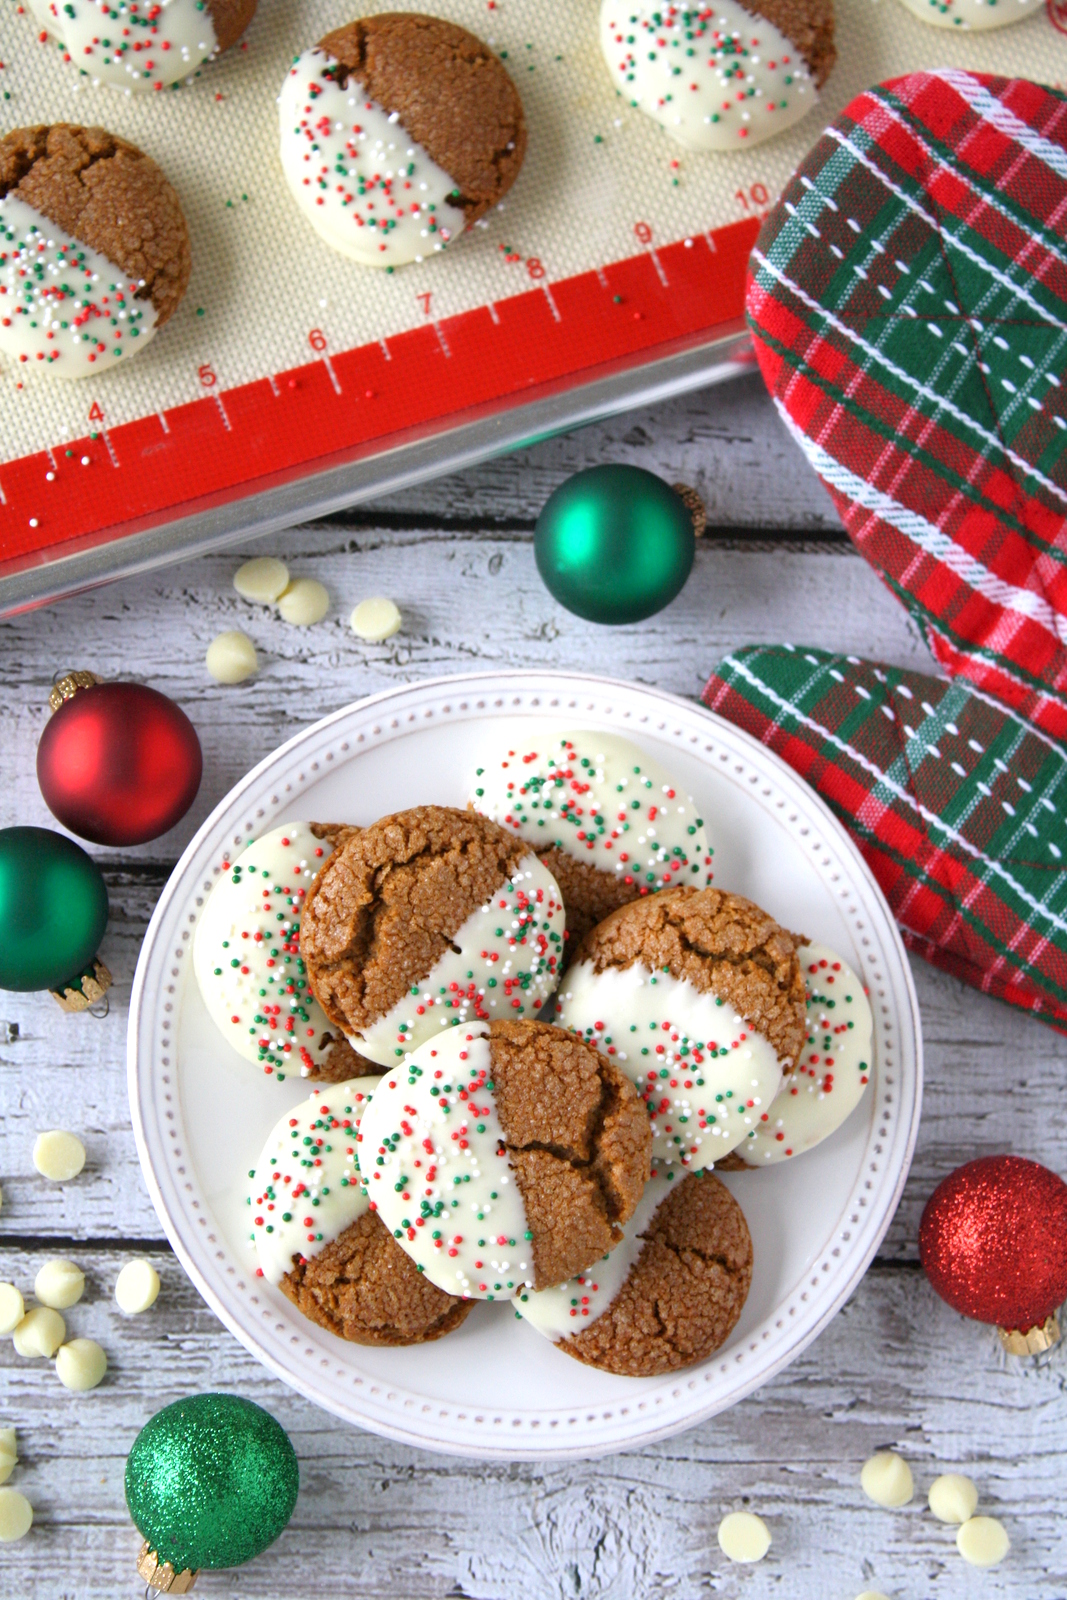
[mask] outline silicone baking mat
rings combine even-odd
[[[194,271],[184,303],[165,329],[131,365],[73,384],[5,362],[0,368],[0,611],[7,577],[31,568],[48,594],[47,564],[89,546],[97,552],[94,576],[107,574],[106,554],[138,531],[155,530],[154,560],[188,548],[189,512],[244,501],[269,485],[297,481],[307,493],[288,497],[289,521],[313,503],[316,478],[348,456],[382,457],[419,427],[436,429],[435,466],[450,467],[449,427],[477,409],[490,415],[547,385],[577,385],[619,361],[637,374],[667,351],[740,330],[745,262],[762,214],[826,122],[865,85],[913,69],[946,65],[1052,80],[1067,69],[1067,40],[1043,9],[1002,31],[974,33],[928,28],[896,0],[837,0],[838,62],[814,111],[782,137],[724,155],[688,153],[616,95],[598,49],[599,0],[426,0],[421,7],[456,20],[486,38],[505,58],[522,95],[529,126],[529,152],[519,180],[500,207],[444,254],[389,274],[360,267],[331,252],[312,232],[289,197],[279,163],[276,97],[292,57],[359,11],[350,0],[263,0],[244,41],[179,90],[137,97],[82,78],[16,0],[0,0],[0,91],[6,127],[61,120],[105,125],[146,150],[163,166],[181,195],[192,235]],[[7,596],[7,607],[36,597],[22,585]]]

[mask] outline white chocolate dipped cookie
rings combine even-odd
[[[336,30],[295,60],[279,96],[282,166],[290,191],[306,218],[331,248],[364,265],[388,268],[424,259],[442,250],[503,196],[519,172],[525,147],[525,122],[517,93],[498,57],[466,30],[436,18],[398,13],[366,18]]]
[[[534,736],[517,729],[504,745],[486,753],[477,768],[468,806],[526,840],[553,873],[563,893],[572,948],[598,922],[622,904],[679,883],[701,888],[711,883],[713,850],[694,802],[656,761],[620,735],[591,730],[553,730]]]
[[[737,1151],[749,1167],[771,1165],[812,1149],[844,1123],[865,1092],[871,1074],[873,1022],[870,1006],[861,982],[852,968],[827,946],[813,943],[801,946],[798,952],[805,981],[807,1029],[806,1041],[796,1067],[786,1071],[774,1101],[757,1126],[755,1136],[742,1142]]]
[[[312,989],[331,1020],[364,1056],[386,1067],[442,1031],[477,1020],[534,1017],[557,987],[565,925],[561,894],[551,874],[523,843],[482,817],[449,808],[428,806],[388,816],[348,839],[328,862],[309,898],[300,943]]]
[[[672,889],[621,908],[586,936],[562,983],[557,999],[557,1019],[620,1064],[643,1097],[653,1130],[653,1160],[697,1170],[710,1167],[740,1145],[753,1140],[778,1091],[784,1071],[795,1065],[804,1041],[803,985],[796,940],[750,901],[712,889],[700,890]]]
[[[36,19],[62,45],[66,58],[94,81],[133,91],[151,92],[174,86],[237,40],[254,14],[258,0],[29,0]]]
[[[1046,0],[899,0],[903,5],[925,23],[935,27],[979,31],[1004,27],[1023,20],[1046,8]]]
[[[311,995],[299,946],[301,917],[310,885],[333,848],[330,838],[312,831],[312,824],[297,821],[271,830],[227,862],[204,907],[194,936],[194,969],[201,994],[215,1024],[238,1053],[281,1082],[295,1074],[305,1077],[338,1076],[337,1058],[343,1058],[340,1070],[345,1077],[358,1071],[358,1061]]]
[[[710,1174],[688,1174],[656,1167],[626,1230],[623,1242],[600,1262],[563,1285],[539,1291],[522,1290],[513,1298],[517,1313],[566,1354],[594,1366],[626,1376],[653,1376],[692,1365],[720,1348],[737,1323],[751,1284],[752,1242],[741,1208],[725,1186]]]
[[[522,1287],[547,1287],[583,1270],[621,1240],[649,1175],[649,1130],[640,1102],[622,1073],[587,1045],[557,1028],[538,1022],[493,1022],[451,1031],[425,1044],[382,1078],[358,1135],[359,1162],[373,1209],[428,1280],[454,1296],[492,1300],[510,1297]]]
[[[697,151],[735,150],[760,143],[791,126],[811,110],[835,60],[833,8],[829,0],[720,0],[713,4],[654,4],[632,0],[601,0],[600,45],[617,90],[633,106],[655,119],[676,142]]]

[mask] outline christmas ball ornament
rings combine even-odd
[[[90,672],[69,673],[50,693],[53,714],[42,735],[37,752],[37,777],[45,801],[60,823],[84,839],[110,846],[128,846],[147,842],[166,832],[187,812],[197,793],[202,775],[202,752],[196,732],[185,713],[165,695],[142,684],[98,681]]]
[[[291,1518],[299,1488],[299,1468],[291,1442],[279,1423],[262,1407],[236,1396],[209,1392],[171,1404],[155,1415],[141,1430],[126,1461],[125,1490],[130,1515],[145,1540],[138,1558],[138,1572],[151,1587],[171,1593],[188,1593],[199,1569],[232,1568],[250,1560],[276,1540]]]
[[[83,849],[70,839],[51,830],[34,827],[13,827],[0,830],[0,925],[5,933],[0,945],[0,989],[23,991],[50,989],[67,1009],[82,1010],[103,994],[111,977],[95,958],[108,918],[108,896],[100,870]]]
[[[693,565],[696,533],[704,528],[703,506],[694,492],[681,485],[674,489],[653,473],[628,465],[605,465],[574,474],[551,495],[537,521],[534,544],[537,567],[547,589],[562,606],[586,620],[611,625],[638,622],[660,611],[681,591]]]
[[[1055,1313],[1067,1298],[1067,1184],[1042,1165],[1015,1155],[980,1158],[958,1168],[938,1186],[925,1207],[920,1226],[919,1246],[921,1262],[933,1287],[954,1309],[975,1320],[998,1325],[1005,1348],[1016,1354],[1035,1353],[1050,1347],[1061,1336]]]

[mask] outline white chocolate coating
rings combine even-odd
[[[530,842],[541,852],[554,847],[588,865],[631,881],[647,892],[684,884],[703,889],[712,881],[712,851],[695,804],[660,765],[624,737],[590,730],[553,732],[525,737],[519,727],[504,746],[491,752],[477,769],[469,800],[472,808]]]
[[[701,1171],[755,1135],[762,1113],[771,1105],[782,1078],[782,1065],[772,1045],[726,1001],[664,971],[655,973],[639,962],[626,969],[609,968],[598,974],[590,962],[580,962],[566,972],[557,1004],[559,1023],[588,1040],[622,1067],[644,1098],[653,1129],[652,1160]]]
[[[140,1314],[147,1310],[156,1302],[160,1289],[160,1279],[152,1263],[143,1258],[135,1258],[124,1265],[118,1275],[115,1286],[115,1298],[121,1311],[127,1316]]]
[[[445,1029],[494,1018],[517,1020],[534,1017],[556,989],[566,921],[559,890],[549,871],[531,853],[519,861],[510,877],[486,904],[468,917],[450,940],[450,947],[427,976],[385,1014],[351,1039],[369,1059],[387,1067]]]
[[[216,1025],[238,1053],[281,1081],[296,1073],[306,1076],[325,1060],[338,1035],[311,994],[299,948],[300,919],[311,882],[332,851],[329,841],[317,839],[306,823],[295,822],[274,829],[248,845],[217,880],[203,909],[194,937],[194,969],[201,994]]]
[[[24,1316],[13,1332],[12,1339],[17,1354],[25,1358],[52,1357],[66,1338],[65,1321],[58,1311],[47,1307],[35,1307]]]
[[[21,1292],[15,1285],[8,1282],[0,1282],[0,1336],[12,1333],[22,1320],[25,1313],[24,1302]]]
[[[807,1038],[796,1069],[784,1073],[777,1095],[757,1127],[755,1137],[741,1145],[740,1153],[751,1166],[770,1165],[811,1149],[841,1126],[864,1094],[871,1073],[873,1021],[867,997],[855,972],[830,947],[813,943],[798,950],[805,978]]]
[[[377,1083],[377,1077],[363,1077],[325,1086],[281,1117],[269,1136],[255,1168],[248,1172],[252,1185],[248,1200],[253,1225],[251,1235],[262,1275],[274,1285],[293,1267],[295,1258],[312,1258],[369,1208],[357,1164],[356,1133]]]
[[[1039,10],[1045,9],[1045,0],[901,0],[902,4],[924,22],[935,27],[979,31],[1000,28],[1024,20]]]
[[[947,1524],[962,1524],[974,1516],[978,1502],[978,1490],[972,1479],[962,1474],[944,1474],[933,1480],[928,1493],[928,1504],[933,1515],[940,1521]]]
[[[44,1305],[60,1311],[68,1310],[81,1299],[85,1288],[85,1275],[75,1263],[61,1258],[53,1258],[43,1264],[35,1277],[34,1292],[37,1300]]]
[[[65,46],[72,63],[95,81],[136,91],[154,91],[185,79],[218,50],[218,43],[210,13],[202,0],[30,0],[37,19]]]
[[[26,1497],[17,1490],[6,1487],[0,1489],[0,1542],[13,1542],[23,1537],[32,1526],[33,1516],[32,1506]]]
[[[1010,1540],[1006,1530],[998,1519],[986,1516],[974,1516],[961,1525],[956,1533],[956,1542],[959,1553],[967,1564],[982,1568],[988,1568],[999,1564],[1009,1552]]]
[[[810,111],[819,99],[802,52],[764,17],[754,15],[736,0],[717,0],[711,5],[651,4],[643,0],[601,0],[600,33],[602,51],[618,91],[633,106],[654,118],[676,142],[696,151],[740,149],[757,144],[787,129]]]
[[[660,1204],[681,1176],[671,1170],[654,1167],[632,1217],[625,1226],[623,1240],[597,1264],[565,1283],[539,1291],[524,1288],[514,1298],[515,1310],[549,1341],[556,1342],[584,1331],[609,1309],[641,1253],[644,1243],[642,1235],[653,1219]]]
[[[728,1559],[736,1563],[756,1563],[765,1556],[771,1544],[770,1532],[762,1518],[752,1512],[733,1512],[726,1515],[720,1522],[717,1535],[720,1548]]]
[[[103,1348],[95,1341],[85,1338],[77,1338],[62,1345],[57,1352],[55,1360],[57,1374],[64,1387],[75,1392],[84,1392],[98,1386],[107,1372],[107,1359]]]
[[[95,375],[142,350],[156,332],[157,313],[150,299],[137,297],[139,286],[102,254],[61,231],[49,218],[13,193],[0,200],[0,349],[20,371],[43,366],[53,375],[74,380]]]
[[[65,1182],[77,1177],[83,1169],[86,1158],[86,1151],[80,1140],[73,1134],[64,1130],[48,1130],[37,1135],[33,1148],[32,1157],[35,1168],[43,1176],[54,1182]]]
[[[868,1459],[861,1470],[861,1485],[866,1495],[877,1504],[886,1508],[897,1508],[910,1502],[914,1492],[913,1476],[908,1463],[894,1452],[884,1451],[877,1453]]]
[[[493,1098],[488,1027],[482,1022],[431,1039],[381,1079],[358,1134],[359,1162],[372,1206],[427,1279],[446,1292],[463,1298],[506,1299],[532,1280],[534,1269],[523,1202],[508,1155],[503,1131]]]
[[[325,52],[315,47],[298,58],[286,78],[279,97],[282,166],[290,191],[306,218],[329,246],[363,265],[390,267],[417,261],[440,250],[466,227],[464,212],[449,199],[457,192],[455,183],[405,131],[397,116],[367,98],[357,82],[342,88],[335,76],[341,64]]]

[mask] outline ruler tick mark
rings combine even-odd
[[[164,412],[161,411],[157,413],[158,420],[160,421],[164,434],[169,435],[171,431]]]
[[[342,395],[343,391],[334,369],[331,358],[328,355],[324,357],[324,364],[328,373],[335,392],[338,396]]]
[[[602,267],[596,269],[598,279],[603,289],[610,291],[610,285],[606,275]]]
[[[113,467],[117,469],[120,467],[120,462],[109,436],[108,430],[104,429],[102,435]]]
[[[47,447],[47,453],[53,471],[57,471],[58,469],[56,458],[52,447]]]
[[[664,288],[670,287],[667,275],[663,267],[656,249],[651,249],[649,253],[660,281]]]
[[[709,231],[703,234],[702,236],[707,244],[709,249],[712,254],[717,254],[717,246],[713,234]]]
[[[227,431],[232,431],[232,426],[221,397],[220,395],[213,396]]]
[[[7,505],[7,500],[3,490],[2,483],[0,483],[0,505]]]
[[[554,319],[558,323],[562,322],[562,318],[557,305],[552,294],[550,286],[545,282],[542,286],[543,292],[547,300]]]
[[[388,347],[387,341],[383,338],[378,342],[382,351],[386,361],[391,361],[392,357]]]
[[[433,325],[441,348],[445,356],[450,359],[452,354],[442,329],[439,323],[435,321]]]
[[[273,395],[277,398],[281,396],[274,375],[269,373],[268,379]]]
[[[488,304],[489,313],[494,324],[498,326],[500,325],[500,319],[494,303],[490,301]]]

